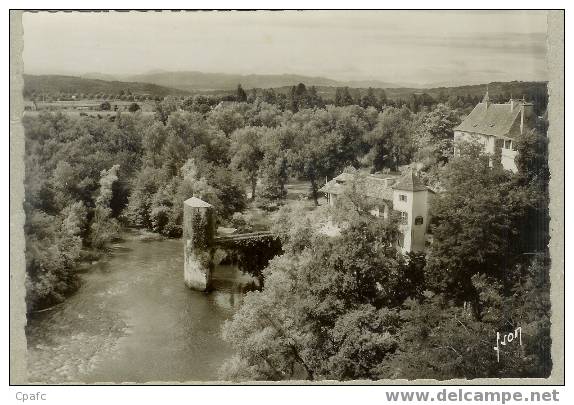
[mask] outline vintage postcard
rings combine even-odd
[[[526,10],[79,11],[12,10],[10,16],[11,301],[11,384],[277,383],[470,384],[560,384],[564,383],[564,11]]]

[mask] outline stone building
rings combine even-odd
[[[487,91],[482,102],[477,104],[468,116],[454,130],[455,146],[457,140],[478,140],[484,144],[485,152],[494,155],[497,148],[501,149],[501,161],[504,169],[516,172],[515,158],[517,154],[516,147],[516,138],[533,127],[535,117],[532,104],[521,100],[510,99],[509,102],[500,104],[490,102],[489,96]]]
[[[401,233],[397,242],[402,252],[421,252],[425,250],[428,237],[429,211],[430,201],[434,192],[424,185],[412,169],[408,169],[405,173],[374,174],[362,176],[355,172],[353,173],[344,172],[325,184],[319,191],[324,192],[330,205],[335,206],[343,203],[343,196],[348,190],[349,185],[353,182],[358,185],[355,191],[369,203],[371,214],[388,219],[392,212],[396,212],[400,217],[399,229]]]

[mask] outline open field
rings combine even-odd
[[[86,110],[88,111],[74,110],[65,109],[61,110],[55,110],[52,112],[60,112],[68,116],[73,117],[87,116],[90,117],[106,117],[115,116],[117,113],[117,111],[94,111]],[[130,113],[126,111],[120,111],[123,115],[126,114],[154,115],[154,111],[139,111],[135,113]],[[25,110],[24,113],[25,116],[38,116],[42,111],[42,110],[38,111],[39,110],[33,111]],[[48,110],[43,110],[44,111],[50,111]]]
[[[99,110],[101,104],[105,102],[109,102],[113,111],[116,106],[119,111],[127,110],[132,103],[137,103],[140,107],[142,111],[153,111],[155,105],[155,101],[133,101],[109,99],[82,99],[78,100],[54,101],[38,101],[34,102],[29,100],[25,100],[25,108],[32,110]]]
[[[36,116],[43,112],[60,112],[73,117],[85,116],[98,117],[104,117],[115,116],[118,111],[122,113],[128,113],[130,105],[134,103],[133,101],[117,100],[75,100],[73,101],[62,101],[36,102],[35,104],[31,101],[25,101],[25,115],[30,116]],[[136,102],[141,109],[137,112],[144,115],[150,115],[154,113],[155,101],[144,101],[142,102]],[[99,106],[106,101],[110,103],[111,110],[101,110]]]

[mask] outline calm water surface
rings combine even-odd
[[[243,295],[252,285],[253,280],[232,266],[217,266],[214,273],[214,291],[207,294],[189,290],[183,283],[183,249],[181,240],[144,241],[136,240],[133,234],[128,234],[127,241],[114,245],[113,254],[105,260],[92,266],[82,275],[83,283],[77,293],[55,308],[29,316],[27,331],[29,380],[39,382],[88,382],[208,381],[218,379],[218,370],[224,360],[234,353],[219,336],[223,322],[231,317],[241,303]]]

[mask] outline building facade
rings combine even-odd
[[[494,155],[497,148],[501,150],[501,162],[505,170],[516,172],[517,168],[515,160],[517,154],[516,143],[517,138],[526,131],[532,128],[535,117],[532,104],[521,100],[510,99],[508,103],[499,104],[490,102],[489,96],[487,91],[482,102],[477,104],[468,116],[458,126],[454,128],[455,154],[457,141],[462,140],[477,140],[484,145],[485,152]]]
[[[427,244],[430,217],[429,212],[430,201],[434,192],[424,185],[412,169],[408,169],[404,174],[394,173],[361,176],[356,173],[342,173],[327,183],[318,191],[325,192],[329,205],[334,206],[343,203],[343,195],[348,191],[348,187],[353,181],[360,185],[354,190],[360,195],[369,201],[370,214],[388,219],[393,212],[400,216],[398,245],[403,252],[423,252]]]

